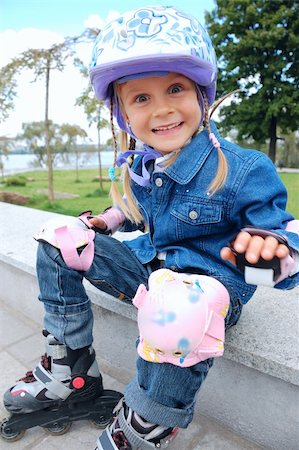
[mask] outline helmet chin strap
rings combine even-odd
[[[151,147],[150,147],[145,144],[143,146],[143,150],[129,150],[120,154],[115,162],[119,168],[122,164],[126,164],[131,178],[134,181],[139,185],[143,187],[149,185],[150,181],[150,175],[146,167],[146,163],[151,160],[154,160],[162,156],[160,153]],[[142,155],[142,175],[137,175],[131,168],[127,160],[127,158],[132,155]]]

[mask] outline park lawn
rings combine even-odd
[[[294,173],[280,172],[279,175],[282,181],[286,187],[288,192],[288,196],[287,209],[296,219],[299,219],[299,203],[298,199],[299,195],[299,173]]]
[[[74,194],[79,196],[74,198],[61,198],[55,200],[52,204],[48,201],[47,194],[47,189],[48,183],[46,171],[25,172],[20,175],[15,175],[14,178],[26,177],[26,186],[18,186],[14,185],[8,186],[1,184],[0,191],[4,191],[15,192],[30,197],[30,201],[25,206],[43,210],[57,212],[62,214],[77,215],[86,210],[91,210],[95,213],[99,213],[110,205],[111,201],[109,197],[110,181],[103,181],[103,189],[101,192],[99,180],[95,180],[98,175],[98,171],[94,168],[89,170],[80,170],[79,175],[79,181],[76,181],[76,172],[72,170],[58,170],[54,171],[54,190],[60,198],[63,194]],[[103,175],[107,177],[107,171],[103,169]]]
[[[97,169],[83,169],[79,171],[79,181],[76,181],[76,172],[73,170],[58,170],[54,171],[54,188],[55,192],[60,193],[75,194],[79,196],[75,198],[60,198],[56,200],[51,204],[47,198],[47,172],[42,171],[27,172],[14,177],[25,177],[26,181],[26,186],[8,186],[3,183],[0,186],[0,191],[6,191],[15,192],[24,195],[29,196],[30,200],[27,204],[28,207],[71,215],[77,215],[86,210],[91,210],[95,213],[99,213],[112,204],[109,197],[110,181],[103,181],[103,189],[101,192],[99,181],[95,180],[98,175]],[[288,200],[287,209],[297,218],[299,218],[299,204],[298,200],[299,182],[299,173],[293,173],[279,172],[280,177],[287,189],[288,193]],[[107,170],[103,169],[103,175],[107,178]]]

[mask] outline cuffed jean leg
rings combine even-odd
[[[69,268],[64,262],[59,250],[45,242],[39,244],[37,256],[37,272],[40,290],[39,300],[44,303],[45,310],[44,327],[60,341],[73,349],[80,348],[90,345],[93,339],[92,335],[93,319],[90,301],[82,283],[84,277],[99,289],[123,300],[130,302],[141,282],[147,285],[148,271],[125,245],[110,236],[102,235],[97,233],[95,239],[95,250],[93,262],[88,271],[80,272]]]
[[[148,421],[153,423],[157,423],[166,427],[173,427],[186,428],[193,418],[195,405],[196,396],[212,365],[214,360],[211,358],[190,367],[184,368],[175,365],[164,363],[155,363],[146,361],[138,356],[137,365],[137,375],[127,387],[125,391],[125,396],[126,402],[131,408]],[[237,323],[242,311],[242,304],[235,298],[230,304],[226,322],[226,329]]]
[[[137,367],[138,371],[137,375],[127,387],[125,391],[125,396],[126,402],[131,408],[148,421],[152,423],[157,423],[166,427],[175,427],[186,428],[193,418],[195,401],[196,394],[207,375],[209,370],[213,363],[213,358],[201,362],[191,367],[183,368],[167,363],[154,363],[146,361],[139,357],[137,361]]]

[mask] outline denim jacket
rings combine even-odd
[[[165,266],[173,270],[203,273],[216,278],[226,286],[232,296],[245,303],[250,299],[257,287],[246,283],[241,272],[230,263],[220,258],[220,250],[231,242],[242,227],[251,226],[269,229],[288,237],[289,246],[299,251],[299,237],[293,233],[284,231],[288,221],[293,220],[292,216],[285,211],[287,196],[286,190],[277,174],[276,170],[270,159],[261,152],[242,148],[220,137],[213,122],[212,129],[219,141],[228,163],[228,176],[224,186],[213,195],[208,192],[208,188],[216,173],[218,162],[217,152],[209,139],[207,130],[203,130],[184,148],[175,161],[162,172],[153,173],[150,185],[144,188],[132,181],[132,189],[149,231],[138,237],[125,243],[142,263],[146,264],[155,258],[158,252],[167,252]],[[277,284],[275,288],[290,289],[298,283],[299,276],[297,274]],[[139,156],[133,163],[133,170],[140,175],[141,161]],[[128,223],[121,229],[129,231]]]

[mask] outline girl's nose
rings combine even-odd
[[[164,116],[172,113],[173,111],[174,113],[174,109],[171,103],[164,99],[157,99],[153,107],[153,116],[155,117],[160,116]]]

